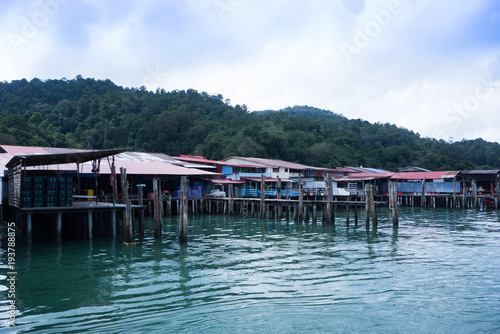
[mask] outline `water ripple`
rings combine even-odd
[[[476,332],[495,332],[500,322],[500,268],[497,256],[500,250],[500,228],[498,213],[455,210],[403,209],[400,230],[392,230],[389,217],[381,211],[379,230],[375,231],[349,227],[338,224],[334,227],[308,223],[302,224],[211,216],[190,221],[190,240],[188,246],[179,246],[176,235],[177,219],[166,219],[164,237],[160,242],[149,235],[133,247],[125,247],[119,241],[99,240],[79,242],[65,242],[61,245],[22,245],[18,257],[18,286],[20,314],[16,328],[21,333],[64,333],[77,332],[100,333],[134,332],[153,333],[177,332],[194,333],[337,333],[354,332],[397,333],[416,332],[426,333],[445,332],[461,333]],[[342,211],[336,214],[342,222]]]

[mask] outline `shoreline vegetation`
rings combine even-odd
[[[143,88],[123,88],[108,80],[85,79],[78,75],[75,79],[47,80],[33,79],[29,81],[25,79],[8,82],[0,82],[0,144],[15,145],[103,149],[126,147],[132,151],[159,152],[174,156],[185,154],[197,155],[216,160],[221,160],[230,156],[250,156],[285,160],[318,167],[363,166],[392,170],[406,166],[417,166],[431,170],[497,169],[500,165],[500,144],[479,139],[451,142],[421,137],[418,133],[390,124],[373,123],[359,119],[349,119],[338,113],[307,106],[288,107],[278,111],[271,110],[250,112],[245,105],[233,105],[221,95],[211,95],[191,89],[167,92],[159,89],[154,93]]]

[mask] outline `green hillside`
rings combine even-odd
[[[170,155],[189,154],[202,155],[211,159],[222,159],[232,155],[274,158],[318,166],[333,167],[348,165],[357,166],[361,165],[392,170],[404,166],[413,165],[435,170],[478,169],[500,169],[500,145],[479,139],[448,143],[444,141],[421,137],[412,131],[389,124],[374,124],[358,119],[350,120],[339,114],[306,106],[295,106],[276,111],[248,112],[245,105],[232,106],[220,95],[211,95],[193,90],[168,92],[161,90],[150,92],[143,88],[123,88],[110,82],[79,77],[72,80],[22,80],[0,83],[0,143],[5,144],[99,149],[125,147],[137,151],[162,152]]]

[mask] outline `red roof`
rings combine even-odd
[[[340,178],[335,178],[335,180],[354,181],[363,181],[389,178],[393,180],[421,180],[425,178],[429,180],[433,179],[437,179],[454,178],[460,172],[452,171],[439,171],[435,172],[406,172],[398,173],[394,172],[380,173],[367,172],[361,173],[354,173],[348,176]]]
[[[428,179],[454,178],[460,172],[452,171],[434,171],[432,172],[410,172],[394,173],[394,175],[390,178],[392,179],[413,180],[413,179],[417,180]]]
[[[358,173],[354,173],[350,175],[340,178],[335,178],[335,180],[346,180],[361,181],[379,179],[389,178],[396,173],[391,172],[385,173],[365,172],[362,172]]]

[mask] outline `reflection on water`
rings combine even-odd
[[[178,245],[176,218],[164,220],[163,240],[155,240],[152,236],[152,221],[146,229],[150,233],[134,246],[125,246],[118,240],[101,239],[26,245],[20,238],[17,250],[19,311],[16,329],[21,332],[53,333],[74,332],[115,333],[119,332],[254,333],[316,333],[375,332],[379,333],[494,332],[500,329],[499,215],[494,211],[473,211],[434,209],[402,208],[399,229],[393,229],[386,211],[381,209],[379,229],[374,231],[360,227],[345,227],[345,217],[338,211],[336,226],[220,216],[189,217],[189,245]]]

